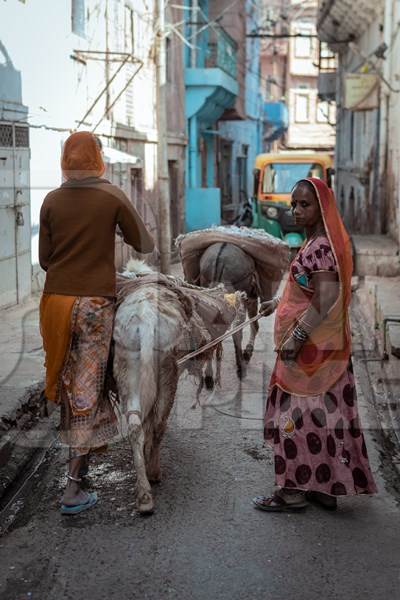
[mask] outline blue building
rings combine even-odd
[[[249,27],[254,29],[257,18],[253,1],[241,0],[231,9],[229,0],[190,0],[191,10],[187,11],[185,35],[191,46],[185,45],[185,104],[188,138],[185,201],[186,227],[188,231],[208,226],[232,221],[237,214],[241,202],[250,195],[252,182],[252,171],[256,154],[262,151],[263,109],[259,88],[260,50],[258,38],[245,38]]]

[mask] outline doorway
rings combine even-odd
[[[169,160],[168,163],[169,185],[170,205],[170,216],[171,238],[171,247],[173,251],[175,247],[174,243],[177,236],[181,233],[180,222],[180,206],[179,197],[178,174],[178,163],[174,160]]]
[[[0,124],[0,307],[12,306],[21,302],[30,295],[32,278],[31,255],[30,198],[30,169],[29,128],[25,125],[17,125],[9,122]]]
[[[232,200],[232,141],[224,139],[220,139],[219,146],[218,176],[218,183],[221,193],[221,219],[223,224],[232,222],[234,217],[234,204]]]

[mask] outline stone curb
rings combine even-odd
[[[378,336],[379,347],[383,357],[384,350],[384,346],[385,328],[386,330],[386,352],[400,359],[400,323],[394,322],[400,319],[400,278],[383,278],[371,276],[366,276],[363,282],[363,286],[359,293],[363,303],[365,310],[373,328]],[[394,317],[394,321],[389,320]],[[386,326],[383,324],[387,321]]]
[[[0,416],[0,500],[28,465],[37,451],[43,446],[48,435],[48,420],[49,412],[47,408],[47,402],[43,394],[44,383],[40,382],[27,388],[21,398],[15,403],[16,407],[10,413]]]
[[[375,399],[374,403],[378,413],[383,434],[391,446],[394,456],[393,464],[400,475],[400,401],[400,391],[398,375],[400,363],[393,346],[394,339],[390,338],[391,332],[387,329],[387,352],[386,357],[384,351],[383,320],[389,309],[393,310],[394,314],[400,314],[398,302],[395,291],[400,284],[399,279],[366,277],[356,294],[356,300],[365,319],[365,324],[368,329],[371,340],[376,340],[375,345],[371,343],[370,356],[365,357],[366,365],[372,379],[372,393]]]

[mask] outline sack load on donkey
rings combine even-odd
[[[249,318],[255,317],[258,309],[258,298],[262,302],[270,300],[277,291],[289,263],[289,248],[287,244],[262,230],[233,226],[219,226],[178,236],[176,243],[179,251],[185,277],[188,282],[203,287],[212,287],[222,283],[227,290],[245,292],[247,297],[246,306]],[[250,340],[242,353],[242,331],[233,336],[238,376],[242,379],[246,373],[246,366],[254,352],[254,343],[259,327],[256,320],[251,326]]]

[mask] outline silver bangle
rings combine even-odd
[[[306,335],[310,335],[311,331],[312,331],[313,327],[305,321],[303,320],[305,319],[300,319],[298,322],[298,326],[299,326],[308,334]]]
[[[80,483],[82,480],[82,478],[76,478],[71,475],[68,473],[67,472],[66,476],[68,479],[77,483]]]
[[[308,333],[299,325],[297,325],[294,330],[293,329],[292,335],[295,339],[301,342],[305,342],[308,338]]]

